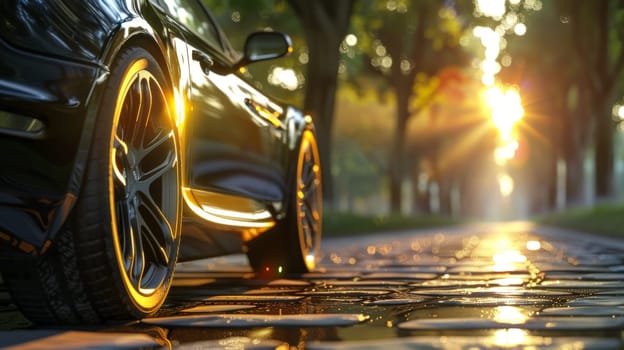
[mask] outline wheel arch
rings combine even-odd
[[[84,176],[85,165],[91,148],[91,142],[95,129],[96,119],[99,112],[99,105],[108,80],[110,76],[110,69],[121,52],[131,47],[142,47],[149,51],[156,60],[164,74],[169,88],[173,89],[174,86],[170,66],[166,59],[166,44],[154,31],[144,19],[137,18],[122,23],[109,37],[98,61],[102,69],[101,73],[94,83],[93,87],[87,102],[88,108],[86,112],[80,143],[80,150],[88,150],[79,154],[75,162],[74,173],[68,192],[79,194]]]
[[[156,59],[168,80],[168,84],[172,85],[173,82],[170,73],[170,65],[165,58],[167,50],[167,44],[164,35],[158,35],[154,29],[142,18],[137,17],[125,22],[122,22],[118,28],[110,35],[106,45],[103,49],[99,61],[102,65],[108,68],[112,66],[119,53],[130,47],[139,46],[148,50]]]

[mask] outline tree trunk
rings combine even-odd
[[[409,89],[404,87],[402,83],[397,83],[395,87],[395,91],[397,98],[397,121],[394,134],[395,134],[391,151],[390,164],[390,210],[397,213],[401,211],[402,195],[402,183],[404,176],[404,160],[406,132],[407,121],[409,117]]]
[[[597,1],[598,26],[598,49],[596,53],[595,70],[595,78],[601,83],[594,88],[593,101],[593,111],[596,123],[595,134],[595,189],[597,198],[609,196],[613,193],[613,171],[614,155],[613,148],[614,130],[611,115],[611,108],[615,85],[614,76],[619,76],[621,71],[622,53],[614,66],[610,64],[609,40],[611,20],[609,13],[609,4],[607,0]]]
[[[310,46],[308,70],[307,87],[304,105],[305,112],[313,116],[315,124],[320,156],[321,158],[324,198],[325,203],[329,206],[333,206],[335,201],[331,171],[331,160],[333,117],[335,101],[336,85],[336,79],[338,64],[338,51],[336,50],[335,55],[321,52],[319,48],[314,49]]]
[[[324,203],[332,208],[335,204],[331,167],[331,137],[339,61],[339,47],[347,31],[354,0],[343,0],[339,1],[327,0],[308,1],[304,0],[287,0],[301,21],[308,44],[308,58],[306,92],[304,106],[305,112],[311,114],[315,122],[322,168]]]
[[[614,137],[612,121],[610,117],[610,112],[602,111],[607,108],[602,108],[596,119],[595,140],[595,184],[596,194],[597,198],[610,196],[613,192],[613,165],[614,161],[613,142]]]
[[[573,150],[567,151],[565,155],[566,173],[566,205],[569,207],[582,203],[583,199],[585,180],[583,164],[583,152],[582,148],[577,148]]]

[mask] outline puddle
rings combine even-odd
[[[595,349],[610,350],[618,348],[622,345],[618,339],[600,338],[545,337],[528,335],[525,331],[518,329],[504,329],[493,332],[490,336],[477,337],[465,336],[454,337],[440,336],[406,337],[398,339],[386,339],[365,341],[341,342],[315,342],[308,345],[305,349],[314,350],[411,350],[417,349],[430,350],[443,350],[456,349],[460,350],[521,349],[559,350],[568,349]]]
[[[213,296],[202,299],[203,301],[218,302],[290,302],[300,300],[306,297],[304,296],[280,295],[220,295],[216,296]]]
[[[580,275],[580,279],[585,280],[602,280],[600,281],[615,280],[620,281],[624,280],[624,273],[594,273],[590,274],[585,274],[581,276]]]
[[[287,344],[281,341],[275,340],[263,340],[246,337],[230,337],[225,339],[203,341],[186,343],[175,346],[175,350],[197,350],[201,349],[224,350],[271,350],[288,349]]]
[[[598,291],[594,294],[601,296],[624,296],[624,289],[616,289],[612,290]]]
[[[419,304],[431,300],[430,298],[398,298],[394,299],[384,299],[364,302],[364,305],[375,306],[387,306],[400,305]]]
[[[197,315],[149,318],[141,320],[144,323],[162,326],[179,327],[215,327],[219,328],[232,327],[242,328],[257,327],[337,327],[353,325],[368,320],[370,317],[362,314],[321,314],[275,315],[253,314],[224,314],[220,315]]]
[[[227,312],[236,311],[254,308],[257,307],[254,305],[203,305],[181,310],[181,312],[194,313],[210,313]]]
[[[372,280],[359,280],[355,281],[335,280],[320,280],[315,282],[319,287],[326,288],[330,288],[338,286],[341,287],[372,287],[376,286],[385,287],[405,287],[409,283],[401,281],[376,280],[370,279]]]
[[[538,284],[538,288],[559,289],[600,289],[613,288],[620,289],[624,288],[624,282],[620,281],[590,281],[576,280],[545,280]]]
[[[624,325],[624,319],[607,317],[590,317],[574,318],[552,317],[537,317],[517,322],[498,322],[492,319],[474,318],[421,319],[409,321],[399,324],[398,328],[405,330],[464,330],[514,328],[530,330],[577,331],[600,330],[613,330],[622,328]]]
[[[296,288],[298,289],[290,288],[259,288],[257,289],[251,289],[244,292],[243,294],[248,295],[277,295],[293,293],[299,292],[303,290],[303,288]]]
[[[565,291],[547,290],[533,288],[529,289],[512,287],[492,287],[490,288],[469,288],[447,289],[428,289],[412,291],[408,293],[419,295],[442,296],[446,296],[455,297],[460,296],[483,297],[494,297],[498,296],[505,297],[511,296],[514,297],[562,297],[571,295],[573,294]]]
[[[15,330],[8,332],[0,331],[0,348],[16,346],[22,349],[110,349],[132,349],[153,347],[157,347],[161,345],[154,339],[146,334],[94,332],[72,331],[30,330]]]
[[[382,290],[360,289],[353,289],[331,288],[329,289],[320,289],[308,291],[301,292],[296,294],[304,296],[368,296],[378,296],[385,295],[389,294],[393,292],[392,290]]]
[[[302,275],[302,278],[307,279],[353,279],[361,277],[358,272],[346,271],[341,271],[339,272],[318,272],[306,273]]]
[[[475,287],[483,287],[487,286],[487,281],[483,280],[454,280],[445,279],[441,280],[434,280],[426,281],[418,283],[411,283],[409,287],[426,288],[452,288]]]
[[[514,264],[507,266],[503,266],[495,265],[491,262],[484,266],[476,266],[472,265],[460,266],[453,267],[448,269],[446,273],[453,274],[463,273],[482,274],[500,273],[522,271],[526,270],[526,266],[523,264]]]
[[[412,265],[393,265],[379,266],[377,270],[385,272],[402,273],[422,273],[439,274],[443,273],[447,271],[447,267],[443,266],[436,265],[428,266],[421,266],[416,263],[415,262],[416,266]]]
[[[457,274],[446,274],[442,276],[442,280],[482,281],[508,279],[528,281],[531,279],[531,274],[527,273],[511,273],[507,272],[505,273],[487,273],[483,274],[477,273],[473,274],[469,273]]]
[[[409,287],[430,288],[464,288],[468,287],[472,288],[476,287],[501,286],[520,286],[528,282],[528,281],[521,278],[513,277],[507,278],[500,278],[488,280],[462,280],[446,279],[425,281],[418,283],[411,283]]]
[[[584,297],[575,299],[566,303],[566,305],[571,306],[624,306],[624,298],[615,298],[611,296],[592,296],[588,297]]]
[[[436,302],[440,305],[469,306],[493,307],[500,306],[533,306],[551,304],[552,300],[544,298],[511,297],[454,297],[456,298],[443,299]]]
[[[573,258],[573,263],[578,266],[586,266],[597,267],[619,265],[623,262],[621,256],[613,255],[602,254],[598,255],[592,254],[593,255],[575,256]]]
[[[541,315],[552,316],[620,316],[624,316],[624,307],[608,307],[604,306],[600,307],[594,306],[572,306],[568,307],[564,307],[552,308],[545,309],[540,312]]]
[[[575,266],[568,263],[552,263],[549,261],[553,259],[548,259],[543,262],[533,262],[539,270],[548,273],[552,272],[556,272],[587,273],[600,272],[606,269],[598,267],[582,266]]]
[[[374,273],[366,274],[361,277],[362,280],[371,279],[388,279],[409,280],[431,280],[436,278],[440,275],[436,274],[426,273],[407,273],[385,272],[378,272]]]

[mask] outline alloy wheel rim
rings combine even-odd
[[[314,268],[321,231],[322,211],[322,187],[319,158],[318,152],[314,138],[311,132],[307,131],[303,136],[298,167],[298,188],[297,192],[298,222],[300,241],[303,256],[306,266],[310,269]]]
[[[151,295],[167,282],[175,259],[176,249],[176,222],[178,207],[178,163],[174,128],[163,89],[153,75],[148,70],[139,70],[131,79],[123,97],[113,141],[112,156],[112,174],[115,220],[117,228],[118,247],[124,272],[133,288],[142,295]]]

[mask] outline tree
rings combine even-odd
[[[453,189],[460,191],[460,198],[455,198],[465,203],[480,203],[474,197],[475,187],[481,187],[471,178],[485,176],[482,164],[486,159],[491,163],[491,155],[496,145],[497,136],[481,98],[482,85],[470,69],[449,66],[442,69],[433,77],[417,77],[415,89],[416,98],[412,99],[411,107],[420,112],[410,118],[407,134],[409,139],[407,143],[408,153],[420,155],[417,164],[413,164],[415,177],[426,176],[428,182],[437,184],[440,213],[448,215],[466,213],[467,206],[454,207],[452,196]],[[421,211],[428,211],[429,194],[417,192],[414,197]],[[469,213],[474,215],[482,208]],[[480,191],[488,191],[485,187]],[[473,204],[472,208],[478,207]]]
[[[581,99],[585,99],[588,103],[593,122],[594,132],[593,136],[595,157],[595,191],[598,196],[607,196],[612,194],[613,188],[613,164],[614,158],[613,147],[614,123],[611,110],[617,97],[618,88],[624,68],[624,5],[622,1],[597,0],[595,1],[558,1],[563,17],[569,24],[571,32],[574,38],[574,46],[576,54],[582,69],[578,70],[577,78]]]
[[[524,68],[536,81],[544,101],[542,112],[546,111],[550,117],[551,140],[557,141],[556,151],[566,162],[567,197],[569,205],[581,200],[584,178],[583,164],[585,151],[593,144],[595,171],[594,192],[599,196],[607,196],[612,193],[613,179],[613,147],[614,123],[611,110],[616,98],[624,64],[624,52],[622,48],[624,40],[622,1],[599,0],[595,1],[577,1],[562,0],[555,2],[545,2],[543,10],[529,18],[529,32],[523,45],[519,39],[514,56],[525,62]]]
[[[331,206],[334,200],[331,172],[331,132],[333,124],[335,99],[337,84],[338,69],[340,58],[339,48],[344,38],[348,28],[354,0],[317,0],[313,1],[305,0],[287,0],[301,22],[308,47],[308,57],[306,90],[304,102],[304,110],[312,115],[315,122],[322,165],[324,186],[324,194],[325,202]]]
[[[390,206],[393,211],[399,211],[402,201],[401,186],[406,173],[405,149],[407,124],[410,116],[417,114],[418,110],[410,109],[410,102],[414,95],[414,86],[416,75],[421,74],[430,77],[448,64],[460,64],[464,57],[458,43],[464,28],[461,24],[454,9],[446,6],[442,2],[433,0],[411,1],[392,0],[383,2],[371,1],[360,1],[356,10],[355,32],[364,34],[361,47],[364,61],[369,72],[375,72],[379,79],[380,85],[389,87],[393,91],[396,101],[396,119],[392,147],[390,153]],[[357,76],[351,80],[357,84]]]

